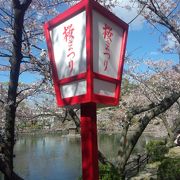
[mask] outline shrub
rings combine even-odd
[[[117,170],[112,167],[108,165],[99,164],[99,180],[121,180],[121,179],[117,171]],[[82,177],[81,177],[77,180],[82,180]]]
[[[166,145],[164,141],[154,140],[156,141],[150,141],[146,146],[146,150],[148,154],[149,155],[152,162],[164,160],[162,159],[164,158],[166,153],[168,152],[168,147],[167,149]]]
[[[180,177],[180,158],[175,159],[171,158],[165,158],[161,163],[161,164],[158,169],[157,178],[159,180],[178,180]]]
[[[99,164],[99,172],[100,180],[120,180],[119,174],[118,174],[117,170],[110,166],[109,165],[105,165]]]

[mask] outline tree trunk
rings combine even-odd
[[[5,180],[11,179],[13,172],[13,157],[14,139],[14,131],[16,112],[16,100],[18,83],[19,77],[20,65],[22,58],[21,50],[22,34],[23,26],[24,12],[23,12],[19,9],[14,9],[14,27],[13,54],[11,59],[10,60],[11,67],[10,76],[10,80],[9,84],[8,93],[7,104],[5,109],[6,113],[5,126],[5,139],[6,145],[5,158],[5,162],[7,163],[9,170],[8,169],[9,173],[6,176]]]
[[[76,115],[76,111],[75,113],[74,111],[71,107],[70,109],[69,107],[68,112],[74,122],[76,126],[76,130],[79,134],[80,132],[80,120],[77,114]]]
[[[13,30],[14,31],[13,36],[13,43],[12,56],[10,60],[10,65],[11,69],[10,72],[10,76],[7,101],[5,108],[6,115],[5,120],[5,138],[6,150],[4,153],[5,162],[6,166],[5,180],[11,180],[15,178],[14,176],[13,167],[13,151],[15,142],[14,141],[14,135],[16,112],[17,105],[16,102],[17,92],[19,77],[20,67],[21,61],[23,57],[21,52],[22,42],[23,29],[24,17],[25,13],[31,2],[31,0],[24,1],[24,3],[21,3],[21,2],[17,0],[13,0],[13,15],[14,19]]]
[[[167,120],[165,116],[164,115],[160,115],[159,117],[162,121],[167,131],[169,139],[168,137],[167,141],[168,140],[167,144],[169,148],[170,147],[174,146],[174,137],[175,139],[174,134],[170,126],[169,125]]]
[[[123,130],[122,130],[120,142],[118,154],[118,166],[117,164],[118,170],[119,175],[120,173],[121,179],[124,179],[125,177],[125,166],[128,159],[129,158],[124,157],[126,156],[126,153],[124,153],[126,148],[127,139],[127,135],[129,127],[130,123],[129,125],[128,119],[132,118],[127,115],[126,120],[128,120],[124,122]]]

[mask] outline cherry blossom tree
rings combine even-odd
[[[149,67],[146,72],[137,74],[137,71],[133,71],[134,67],[127,69],[130,71],[126,71],[126,76],[131,81],[137,85],[131,92],[126,95],[122,96],[122,100],[120,108],[115,114],[115,119],[119,121],[123,127],[121,142],[119,148],[119,162],[118,160],[119,167],[123,172],[125,167],[125,163],[129,157],[134,147],[142,133],[151,121],[156,118],[163,120],[163,124],[165,125],[167,130],[169,134],[172,139],[174,138],[174,132],[175,128],[172,124],[176,125],[176,127],[180,125],[179,114],[179,107],[178,103],[180,93],[179,90],[179,82],[180,74],[175,71],[170,63],[171,62],[161,61],[156,62],[152,61],[148,62],[146,61],[147,66]],[[129,134],[129,131],[133,127],[134,132]]]

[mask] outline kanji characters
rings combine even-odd
[[[63,31],[64,38],[66,41],[67,42],[70,40],[74,39],[73,33],[74,29],[72,25],[73,24],[68,25],[70,26],[64,27],[64,33]]]
[[[72,74],[74,66],[74,62],[75,54],[73,46],[74,44],[73,45],[74,37],[74,33],[73,35],[74,31],[73,24],[71,24],[69,25],[64,27],[64,33],[63,31],[64,38],[67,43],[67,52],[68,50],[67,57],[69,62],[68,65],[70,75]]]
[[[104,23],[103,31],[104,29],[103,36],[104,34],[104,39],[112,41],[112,39],[111,39],[113,35],[112,30],[112,29],[109,25],[105,24]]]
[[[104,71],[107,71],[108,68],[108,64],[111,56],[110,48],[112,41],[113,34],[112,31],[112,26],[111,28],[108,24],[104,24],[103,29],[103,37],[105,41],[105,46],[104,51],[103,53],[105,58],[104,63]]]

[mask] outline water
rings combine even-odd
[[[23,177],[28,180],[61,180],[59,179],[66,180],[75,180],[80,176],[81,172],[81,163],[80,138],[68,137],[63,137],[58,135],[54,136],[47,135],[44,137],[28,137],[20,138],[17,143],[15,149],[16,158],[15,159],[15,172],[16,172]]]
[[[63,136],[56,134],[58,135],[54,135],[34,136],[26,136],[19,138],[15,146],[15,152],[16,156],[14,162],[15,172],[26,180],[74,180],[78,179],[81,175],[81,160],[80,137],[73,137]],[[116,157],[118,149],[119,139],[120,135],[116,134],[110,135],[101,134],[99,137],[99,148],[108,158],[112,160]],[[141,152],[145,145],[149,138],[150,137],[144,136],[139,141],[135,151]]]

